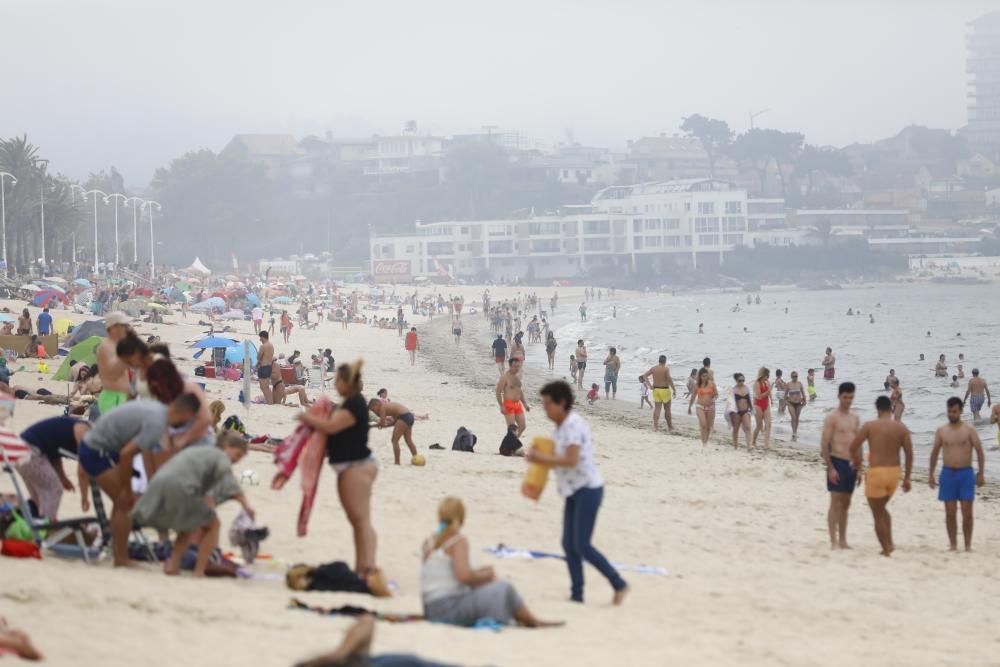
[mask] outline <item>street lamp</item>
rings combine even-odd
[[[93,195],[94,209],[94,272],[99,277],[98,227],[97,196],[100,195],[107,201],[109,195],[101,190],[97,189],[82,192],[85,201],[88,195]]]
[[[158,212],[162,210],[162,206],[156,201],[149,200],[144,203],[143,207],[148,209],[149,214],[150,236],[150,280],[155,279],[155,246],[153,220],[153,207],[155,207]]]
[[[48,164],[48,159],[40,159],[38,163],[41,169],[40,178],[41,178],[40,189],[40,216],[41,244],[42,278],[47,272],[48,267],[46,259],[45,240],[45,205],[46,171]]]
[[[8,172],[0,172],[0,229],[0,234],[2,234],[2,258],[4,266],[4,278],[8,277],[8,270],[6,236],[5,190],[5,179],[9,177],[13,186],[17,184],[17,179],[14,175]]]
[[[128,200],[125,195],[118,193],[105,196],[105,204],[109,204],[109,200],[115,200],[114,218],[115,240],[115,266],[119,266],[119,238],[118,215],[118,211],[119,207],[118,203],[119,199],[123,202]]]
[[[85,189],[81,186],[77,184],[70,184],[69,187],[71,194],[71,208],[75,209],[75,194],[78,189],[82,194],[85,193]],[[76,236],[75,231],[72,234],[72,256],[73,272],[76,273]],[[83,199],[86,199],[85,195],[83,195]]]
[[[137,203],[140,209],[146,204],[145,200],[138,197],[133,197],[126,199],[123,203],[127,206],[129,202],[132,202],[133,210],[133,264],[138,267],[138,259],[137,248],[138,244],[137,227]]]

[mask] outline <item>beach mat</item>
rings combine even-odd
[[[341,616],[358,617],[369,613],[377,620],[393,623],[406,623],[425,620],[423,616],[418,614],[408,614],[384,613],[350,605],[329,608],[316,605],[310,605],[296,598],[291,598],[287,608],[311,612],[326,616]]]
[[[512,548],[499,543],[494,547],[485,547],[483,551],[499,558],[528,560],[553,559],[565,561],[565,555],[541,551]],[[664,568],[652,566],[627,564],[612,562],[613,566],[620,571],[659,576],[670,576],[669,571]]]

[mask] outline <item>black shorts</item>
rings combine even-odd
[[[267,379],[271,377],[272,371],[272,365],[267,365],[265,366],[260,366],[258,370],[258,379]]]
[[[856,483],[857,477],[857,473],[850,461],[836,457],[831,456],[831,464],[837,472],[839,476],[839,484],[833,485],[829,480],[827,476],[827,490],[831,492],[849,493],[853,493]]]
[[[586,361],[578,361],[577,364],[577,369],[580,370],[585,370],[587,363]]]
[[[415,424],[415,419],[414,414],[409,412],[399,416],[398,420],[406,424],[411,427]]]

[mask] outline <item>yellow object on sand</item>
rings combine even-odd
[[[524,496],[537,501],[540,497],[547,483],[549,470],[549,466],[531,463],[529,466],[524,478],[521,491]],[[533,447],[541,453],[550,456],[555,452],[555,441],[549,438],[535,437],[532,442]]]
[[[49,373],[49,368],[47,362],[42,361],[37,364],[37,371],[41,373]]]
[[[412,465],[420,467],[424,466],[426,463],[425,456],[418,454],[413,457],[411,461]]]

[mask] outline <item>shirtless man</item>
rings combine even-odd
[[[666,355],[661,355],[658,360],[659,364],[646,371],[641,378],[644,383],[651,380],[654,409],[653,417],[654,431],[658,429],[661,407],[663,407],[669,431],[673,432],[671,409],[672,397],[677,392],[667,364],[667,359]]]
[[[974,421],[979,421],[981,418],[981,412],[984,402],[989,408],[992,404],[990,393],[986,381],[980,377],[978,368],[972,368],[972,377],[969,381],[964,400],[968,402]]]
[[[117,356],[117,344],[126,337],[130,330],[128,317],[124,313],[116,311],[108,314],[104,319],[108,336],[98,347],[97,352],[98,373],[102,383],[102,390],[98,396],[98,408],[102,416],[128,401],[130,390],[130,382],[127,364]]]
[[[948,377],[946,359],[945,354],[941,354],[938,361],[935,366],[935,377]]]
[[[835,375],[835,357],[832,351],[832,348],[828,347],[826,349],[824,358],[821,365],[824,367],[824,379],[834,379]]]
[[[946,527],[952,552],[957,550],[957,503],[961,504],[963,531],[965,550],[970,552],[973,529],[973,504],[975,497],[975,488],[983,486],[985,461],[983,448],[975,428],[961,421],[963,403],[958,397],[950,397],[947,402],[948,424],[937,429],[929,466],[929,485],[931,489],[939,487],[939,500],[945,503],[946,517]],[[943,468],[939,480],[935,481],[934,475],[936,470],[938,456],[943,450]],[[978,475],[972,469],[972,452],[976,452],[978,463]]]
[[[584,376],[587,364],[587,350],[583,339],[579,339],[577,343],[577,347],[574,354],[577,365],[577,380],[578,388],[582,389]]]
[[[990,423],[996,424],[998,429],[997,436],[998,446],[1000,446],[1000,403],[992,407],[990,419]]]
[[[375,398],[369,401],[369,410],[377,414],[379,418],[378,427],[383,429],[387,424],[387,418],[392,418],[393,430],[391,438],[393,449],[395,465],[400,465],[400,459],[401,451],[399,443],[400,439],[404,438],[412,457],[417,456],[417,450],[412,438],[412,430],[415,420],[415,415],[404,405]]]
[[[258,360],[256,367],[260,388],[267,404],[273,404],[273,394],[271,388],[271,377],[274,370],[275,354],[273,344],[269,341],[270,336],[267,331],[259,331],[259,337],[262,345],[258,351]]]
[[[530,408],[526,402],[520,377],[521,366],[522,362],[516,358],[511,358],[509,362],[509,370],[500,379],[496,387],[496,400],[504,417],[509,430],[512,426],[516,426],[511,432],[518,438],[524,433],[526,426],[525,411],[530,411]]]
[[[881,555],[888,557],[895,549],[892,538],[891,517],[887,509],[887,504],[899,484],[901,474],[899,453],[902,448],[905,455],[905,475],[902,482],[903,492],[910,492],[913,451],[909,430],[900,422],[893,420],[891,402],[887,396],[878,396],[875,405],[879,417],[863,425],[850,448],[855,470],[862,471],[862,451],[864,442],[868,440],[870,452],[870,466],[865,476],[865,489],[874,520],[876,534],[882,548]]]
[[[855,384],[846,381],[838,387],[839,406],[828,414],[824,421],[821,442],[821,453],[827,469],[827,489],[830,494],[830,503],[827,517],[831,549],[850,549],[846,537],[849,507],[854,489],[860,479],[855,468],[851,462],[851,446],[858,433],[860,422],[858,416],[850,410],[855,392]],[[804,393],[800,398],[804,402]]]

